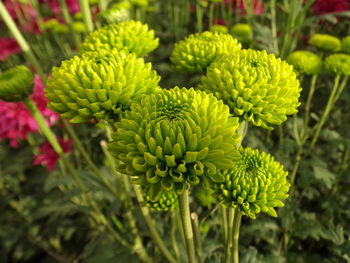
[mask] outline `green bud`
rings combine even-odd
[[[236,132],[238,125],[238,119],[230,117],[229,108],[210,94],[192,89],[182,89],[176,88],[143,97],[140,103],[132,103],[130,111],[126,111],[121,120],[116,123],[116,132],[112,134],[113,141],[109,146],[109,152],[124,164],[118,168],[124,173],[132,176],[133,182],[143,185],[148,185],[148,194],[152,201],[158,201],[164,191],[174,191],[179,195],[190,185],[196,185],[200,183],[219,182],[224,178],[216,176],[218,170],[233,167],[234,163],[239,157],[237,150],[235,146],[241,137]]]
[[[301,90],[300,85],[292,66],[271,54],[266,53],[266,51],[247,50],[243,50],[235,56],[228,56],[222,57],[213,63],[207,70],[207,75],[202,77],[201,82],[198,88],[208,93],[212,93],[230,107],[231,113],[242,121],[247,121],[257,126],[261,126],[267,129],[272,129],[269,124],[279,125],[287,119],[287,115],[295,114],[300,103],[298,100]]]
[[[217,32],[212,32],[206,31],[206,32],[189,35],[186,39],[176,43],[173,51],[170,58],[171,62],[176,66],[174,67],[178,70],[192,72],[204,72],[210,65],[213,61],[220,57],[224,55],[232,55],[238,52],[241,48],[241,44],[234,38],[231,35]]]
[[[350,54],[350,36],[348,36],[342,39],[342,51],[346,53]]]
[[[145,7],[149,5],[149,4],[148,0],[131,0],[131,4],[138,7]]]
[[[29,96],[32,92],[34,84],[33,83],[33,75],[31,71],[27,67],[20,65],[21,66],[16,66],[8,70],[1,73],[0,76],[0,99],[9,102],[14,102],[21,101]]]
[[[109,24],[118,23],[130,20],[130,13],[129,9],[123,8],[114,8],[103,11],[99,15]]]
[[[48,106],[54,111],[60,113],[63,118],[71,119],[71,122],[80,123],[94,118],[99,119],[113,119],[118,117],[118,113],[124,109],[128,109],[132,101],[141,99],[139,98],[145,94],[154,93],[159,89],[158,84],[160,78],[152,68],[150,63],[145,64],[143,58],[136,58],[136,54],[130,54],[113,50],[110,51],[102,50],[99,52],[87,52],[62,62],[61,67],[54,67],[52,73],[52,77],[47,80],[46,96],[49,101]]]
[[[86,28],[84,23],[79,21],[74,22],[72,24],[72,28],[74,32],[79,33],[84,33],[86,32]]]
[[[144,198],[144,204],[152,210],[161,211],[166,211],[173,210],[178,208],[178,199],[176,193],[172,191],[163,192],[158,201],[152,201],[151,196],[148,195],[148,190],[146,185],[142,190]]]
[[[252,42],[253,38],[253,31],[250,25],[248,24],[236,24],[231,28],[231,32],[233,36],[237,38],[238,40],[239,41],[244,44],[248,44]]]
[[[228,33],[228,28],[226,26],[217,24],[218,25],[213,25],[210,29],[211,32],[226,33]]]
[[[225,179],[223,183],[214,184],[215,194],[224,206],[237,208],[239,212],[250,217],[255,220],[257,213],[263,212],[274,217],[278,217],[274,207],[283,207],[285,203],[281,202],[288,197],[288,193],[290,186],[286,178],[288,174],[280,163],[276,162],[270,154],[249,148],[240,148],[241,159],[235,165],[232,169],[226,170],[222,173]]]
[[[333,52],[337,52],[341,50],[341,40],[336,37],[326,34],[315,34],[309,39],[308,44],[316,47],[321,50],[326,51]]]
[[[291,53],[287,59],[287,62],[292,65],[297,72],[301,74],[311,75],[315,75],[319,74],[322,68],[322,60],[317,54],[307,51],[296,51],[292,53]]]
[[[338,54],[334,54],[327,57],[324,62],[326,71],[337,74],[349,76],[350,74],[350,55],[346,54],[342,54],[340,53]]]
[[[142,56],[147,54],[154,50],[158,45],[159,39],[154,37],[154,31],[148,29],[148,26],[138,21],[129,21],[125,22],[120,22],[122,23],[108,25],[97,30],[89,34],[79,49],[83,52],[90,51],[102,50],[100,49],[110,50],[114,49],[121,50],[125,50],[129,52],[134,53],[138,56]]]

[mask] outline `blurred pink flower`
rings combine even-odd
[[[40,153],[36,155],[33,164],[38,165],[40,164],[47,167],[48,170],[51,171],[55,169],[56,164],[59,159],[58,155],[54,150],[51,145],[48,141],[45,141],[40,147]],[[71,151],[72,139],[64,140],[58,136],[57,139],[62,148],[63,152],[67,153]]]
[[[30,132],[38,132],[38,126],[36,122],[31,114],[23,102],[7,102],[0,100],[0,142],[4,139],[9,139],[9,142],[12,147],[18,147],[18,140],[24,140]],[[34,88],[33,93],[30,97],[34,102],[45,118],[48,125],[51,126],[59,119],[58,115],[47,108],[47,101],[44,95],[44,86],[38,76],[35,76],[34,81]]]
[[[1,38],[0,36],[0,61],[2,61],[6,59],[10,55],[19,53],[21,50],[20,46],[19,46],[14,38]]]
[[[246,8],[248,8],[244,5],[244,1],[243,0],[224,0],[225,5],[232,4],[233,8],[239,7],[240,11],[241,9],[241,14],[245,14],[246,12]],[[252,12],[256,15],[261,15],[264,11],[264,4],[262,0],[254,0],[253,5]],[[237,2],[239,1],[239,3]]]
[[[338,12],[342,12],[350,10],[350,1],[348,0],[316,0],[313,5],[313,9],[316,14],[321,15],[325,14]]]
[[[40,0],[41,3],[46,3],[49,7],[52,10],[53,14],[57,15],[61,13],[61,8],[59,2],[56,0]],[[68,9],[71,14],[74,14],[80,11],[80,6],[78,0],[65,0],[66,4]]]

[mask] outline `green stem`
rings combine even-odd
[[[110,1],[107,0],[99,0],[99,6],[100,12],[102,12],[106,10],[108,6],[108,2]]]
[[[177,213],[176,211],[172,211],[171,214],[171,238],[173,249],[175,253],[176,261],[174,262],[180,262],[180,255],[179,248],[177,242],[176,236],[177,230],[177,221],[178,223],[177,217]]]
[[[46,78],[42,69],[42,68],[37,59],[30,48],[30,47],[19,30],[17,26],[8,12],[2,1],[0,1],[0,14],[3,18],[4,21],[11,33],[18,43],[22,50],[25,54],[29,62],[32,64],[36,71],[40,76],[40,77],[44,84],[46,80]]]
[[[276,0],[270,0],[271,18],[271,30],[273,42],[274,53],[277,55],[279,54],[279,50],[277,38],[276,20]]]
[[[215,5],[214,7],[215,4],[211,2],[209,4],[209,29],[213,26],[214,14],[214,9]]]
[[[228,208],[228,234],[226,242],[225,262],[226,263],[230,263],[231,261],[233,249],[233,230],[234,216],[235,212],[234,208]]]
[[[313,95],[315,91],[316,83],[318,76],[319,75],[313,75],[311,79],[311,83],[307,99],[305,107],[305,112],[303,126],[302,134],[301,137],[303,142],[303,138],[307,136],[307,132],[310,115],[311,103],[313,96]]]
[[[88,32],[92,32],[94,28],[92,19],[90,9],[88,0],[79,0],[79,2],[83,16],[83,18],[86,28]]]
[[[196,213],[192,213],[191,216],[193,231],[194,234],[195,248],[197,252],[198,256],[198,261],[199,263],[203,263],[204,262],[203,255],[202,245],[200,237],[199,227],[198,216]]]
[[[235,263],[239,263],[239,234],[241,221],[242,213],[241,215],[237,209],[235,209],[233,227],[233,252],[232,250],[233,258],[233,262]]]
[[[72,39],[75,47],[78,48],[79,48],[80,44],[80,39],[79,37],[73,29],[73,25],[72,24],[73,22],[67,7],[65,0],[59,0],[60,6],[61,6],[62,14],[69,28]]]
[[[221,217],[222,221],[223,231],[224,240],[225,244],[227,243],[228,231],[228,224],[227,213],[227,209],[225,207],[221,206],[220,207]]]
[[[196,263],[193,234],[190,216],[189,202],[188,197],[188,189],[186,189],[182,194],[178,196],[181,217],[185,238],[186,242],[186,246],[188,258],[188,262],[191,263]]]
[[[202,19],[203,21],[203,9],[197,1],[196,6],[196,10],[197,26],[197,32],[201,33],[203,30]]]
[[[314,147],[319,137],[321,129],[322,129],[334,104],[335,101],[334,100],[336,95],[338,91],[340,76],[341,75],[336,75],[334,82],[334,85],[331,94],[329,98],[324,112],[320,120],[316,125],[314,135],[310,144],[309,151],[310,152]]]
[[[171,254],[165,245],[157,230],[153,221],[151,217],[150,211],[147,207],[143,205],[144,201],[141,190],[140,186],[133,184],[133,187],[138,201],[140,205],[140,208],[148,228],[151,236],[153,240],[157,245],[163,254],[167,259],[169,262],[174,263],[178,262]]]

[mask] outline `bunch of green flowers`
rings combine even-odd
[[[115,49],[122,50],[134,53],[138,56],[143,56],[151,52],[157,47],[159,43],[159,39],[154,37],[154,31],[148,29],[148,26],[138,21],[127,21],[122,23],[108,25],[97,30],[89,34],[81,45],[80,49],[82,52],[91,51],[97,51],[102,49],[109,50]]]
[[[101,119],[114,119],[122,109],[128,109],[131,102],[135,100],[139,100],[142,95],[154,93],[159,89],[158,84],[160,78],[152,68],[150,63],[145,63],[142,58],[137,58],[135,54],[130,54],[116,50],[108,51],[103,50],[99,52],[87,52],[62,62],[61,67],[54,67],[52,73],[52,77],[47,80],[46,96],[50,102],[48,105],[53,111],[60,113],[63,118],[71,119],[71,122],[80,123],[94,118]]]
[[[316,47],[321,50],[326,51],[333,52],[337,52],[341,50],[341,41],[336,37],[326,34],[315,34],[309,39],[308,44],[309,44]]]
[[[231,35],[223,33],[205,31],[207,32],[193,34],[187,37],[186,39],[176,43],[173,51],[170,58],[171,62],[176,66],[174,67],[178,70],[192,72],[201,72],[205,71],[208,66],[215,60],[223,55],[227,55],[234,54],[241,49],[241,44],[234,38]]]
[[[200,183],[207,186],[212,181],[219,182],[223,180],[217,170],[231,168],[239,156],[235,146],[239,140],[239,135],[235,133],[238,126],[238,118],[230,117],[229,108],[210,94],[192,89],[176,88],[169,90],[163,90],[159,93],[143,97],[140,103],[132,103],[130,111],[126,111],[120,121],[116,123],[117,131],[111,135],[113,140],[109,147],[110,152],[124,164],[118,168],[123,172],[131,176],[134,183],[148,185],[147,195],[154,201],[158,201],[164,191],[174,191],[179,195],[190,185],[196,185]]]
[[[250,25],[248,24],[244,24],[240,23],[235,25],[231,28],[231,34],[239,40],[237,41],[239,41],[244,44],[248,44],[252,42],[253,38],[253,31]]]
[[[346,53],[350,54],[350,36],[348,36],[342,39],[342,51]]]
[[[326,58],[324,63],[325,65],[325,69],[329,72],[334,73],[340,75],[344,75],[349,76],[350,74],[350,55],[346,54],[342,54],[341,53],[337,54],[333,54],[329,56]]]
[[[297,72],[301,74],[311,75],[315,75],[319,74],[322,68],[322,60],[317,54],[307,51],[296,51],[292,53],[291,53],[287,59],[287,62],[292,65]]]
[[[219,99],[223,100],[230,108],[233,115],[240,118],[240,122],[244,120],[252,123],[257,126],[261,126],[268,129],[272,129],[269,124],[279,125],[287,119],[286,115],[295,114],[300,104],[298,100],[301,90],[300,85],[292,66],[271,54],[267,54],[266,51],[243,50],[235,56],[225,56],[214,62],[207,70],[207,75],[202,77],[201,82],[198,88],[207,92],[212,93]]]
[[[33,83],[33,75],[31,71],[27,67],[20,65],[21,66],[16,66],[0,74],[0,99],[9,102],[14,102],[21,101],[26,98],[32,93],[34,84]]]
[[[264,212],[273,217],[278,217],[274,207],[283,207],[284,203],[281,201],[287,198],[290,185],[287,181],[288,172],[284,171],[283,167],[280,163],[276,162],[272,156],[264,152],[260,153],[258,150],[254,150],[250,148],[240,148],[241,159],[235,165],[232,169],[224,170],[223,175],[226,180],[222,183],[214,185],[215,193],[219,200],[224,206],[237,208],[240,213],[254,219],[259,212]]]

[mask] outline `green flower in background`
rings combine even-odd
[[[292,66],[271,54],[267,54],[266,51],[243,50],[235,56],[224,57],[214,62],[207,70],[207,75],[202,77],[201,82],[198,88],[207,92],[212,93],[219,99],[223,100],[230,108],[233,115],[240,118],[240,121],[246,120],[257,126],[261,126],[268,129],[272,129],[269,124],[279,125],[287,119],[286,115],[295,114],[300,104],[298,100],[301,90],[300,85]]]
[[[125,8],[110,8],[110,9],[103,11],[100,14],[99,12],[99,16],[103,18],[108,24],[118,23],[130,20],[130,13],[129,9]]]
[[[174,67],[178,70],[192,72],[203,72],[214,60],[223,55],[236,54],[241,48],[241,44],[234,38],[231,35],[217,32],[211,32],[207,31],[202,33],[193,34],[187,37],[186,39],[176,43],[173,51],[170,58],[171,62],[176,66]]]
[[[218,24],[211,26],[210,31],[213,32],[224,33],[228,33],[228,28],[226,26]]]
[[[337,74],[349,76],[350,74],[350,55],[346,54],[342,54],[340,53],[338,54],[334,54],[327,57],[324,62],[326,71]]]
[[[153,210],[162,211],[166,211],[173,210],[178,208],[178,199],[176,193],[173,191],[167,191],[162,194],[158,201],[152,201],[151,197],[147,194],[147,186],[143,188],[144,201],[144,205],[145,205]]]
[[[235,25],[231,28],[231,31],[232,35],[238,39],[238,41],[239,41],[244,44],[248,44],[252,42],[253,38],[253,31],[250,25],[248,24],[244,24],[240,23]]]
[[[86,32],[86,28],[84,23],[79,21],[74,22],[72,24],[72,28],[74,32],[79,33],[84,33]]]
[[[350,54],[350,36],[348,36],[342,39],[342,51],[346,53]]]
[[[201,206],[209,207],[211,205],[216,202],[216,199],[214,195],[214,190],[210,187],[206,188],[202,187],[198,186],[200,187],[196,187],[194,191],[194,196]]]
[[[233,168],[226,170],[222,173],[225,178],[225,182],[214,185],[215,193],[219,200],[224,206],[237,208],[240,213],[254,219],[259,212],[264,212],[273,217],[278,217],[274,207],[284,207],[282,200],[287,199],[290,186],[286,179],[288,172],[284,171],[283,167],[280,163],[276,162],[272,156],[264,152],[260,153],[258,150],[254,150],[250,148],[240,148],[241,160],[237,162]]]
[[[49,101],[49,108],[61,114],[62,118],[67,118],[76,123],[84,122],[93,118],[102,119],[116,118],[118,113],[123,109],[128,109],[133,100],[139,100],[142,95],[154,93],[158,91],[158,83],[160,78],[152,68],[150,63],[145,64],[143,58],[137,58],[135,54],[130,54],[123,52],[103,50],[99,52],[88,52],[65,61],[63,61],[60,67],[54,67],[52,73],[52,77],[47,80],[46,96]]]
[[[130,111],[126,111],[120,121],[116,123],[117,131],[111,135],[113,140],[109,147],[110,152],[118,159],[124,163],[120,168],[121,172],[132,176],[133,182],[143,185],[148,184],[148,194],[152,201],[158,201],[164,191],[174,191],[179,195],[190,185],[196,185],[200,183],[207,186],[211,181],[220,182],[224,178],[216,171],[231,168],[236,160],[240,158],[235,146],[241,137],[236,132],[238,125],[238,118],[230,117],[229,108],[220,101],[216,99],[213,95],[191,89],[177,88],[169,90],[163,90],[157,94],[146,96],[138,103],[132,103]]]
[[[97,30],[89,34],[81,45],[80,49],[82,52],[91,51],[97,51],[102,49],[109,50],[115,49],[120,50],[124,50],[129,52],[134,53],[138,56],[142,56],[147,54],[154,50],[159,45],[159,39],[154,37],[154,31],[148,29],[148,26],[138,21],[127,21],[122,23],[108,25]]]
[[[311,75],[315,75],[319,74],[322,68],[322,60],[317,54],[307,51],[296,51],[292,53],[291,53],[287,59],[287,62],[292,65],[297,72],[301,74]]]
[[[20,65],[21,66],[16,66],[4,72],[0,73],[0,99],[9,102],[14,102],[21,101],[30,95],[32,92],[34,84],[33,83],[33,75],[31,71],[27,67]]]
[[[309,44],[316,47],[321,50],[326,51],[333,52],[337,52],[341,50],[341,40],[336,37],[326,34],[315,34],[309,39],[308,44]]]

